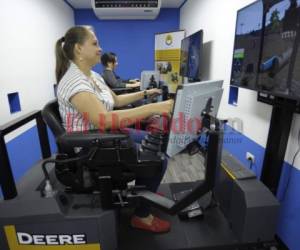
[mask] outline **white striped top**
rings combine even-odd
[[[65,74],[58,84],[57,95],[59,107],[59,111],[62,119],[64,128],[69,132],[82,131],[96,129],[96,127],[88,121],[87,115],[79,113],[70,101],[71,97],[78,93],[83,92],[88,92],[93,93],[104,105],[108,112],[114,109],[114,100],[109,88],[106,85],[102,77],[97,73],[92,71],[92,75],[90,79],[77,67],[78,66],[71,61],[70,66]]]

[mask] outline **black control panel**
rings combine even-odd
[[[168,139],[168,135],[162,131],[152,131],[148,133],[142,141],[140,145],[140,150],[141,152],[148,151],[155,153],[159,155],[163,155],[166,149],[167,139]]]
[[[95,0],[95,7],[98,8],[157,8],[158,6],[158,0],[115,0]]]

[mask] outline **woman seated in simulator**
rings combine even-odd
[[[102,76],[106,83],[108,85],[112,88],[135,88],[140,87],[140,82],[135,80],[131,80],[127,83],[120,78],[120,77],[116,75],[115,70],[118,64],[118,62],[117,57],[115,53],[109,52],[111,53],[104,53],[101,57],[101,61],[104,68],[102,75]]]
[[[64,127],[71,126],[72,131],[80,131],[98,129],[108,130],[112,128],[121,128],[121,121],[126,119],[128,126],[142,119],[171,112],[173,104],[171,100],[158,103],[152,103],[135,108],[119,110],[114,110],[115,107],[121,107],[144,98],[144,95],[154,95],[161,94],[160,90],[154,89],[116,96],[105,83],[102,77],[91,70],[93,66],[100,62],[101,50],[96,36],[91,27],[85,26],[75,26],[67,31],[64,37],[58,40],[56,44],[56,76],[58,84],[57,95],[60,113]],[[131,220],[132,227],[153,232],[167,232],[170,228],[170,222],[154,217],[150,212],[150,208],[143,204],[136,208],[135,213]],[[161,173],[154,178],[145,178],[136,180],[136,185],[145,185],[150,191],[155,192],[160,184],[166,168],[165,166]],[[129,135],[135,140],[142,135],[141,131],[130,130]],[[68,114],[72,114],[72,121],[68,121]],[[99,121],[100,116],[104,117],[104,123]],[[114,125],[113,115],[118,118]],[[85,122],[88,118],[88,124]]]

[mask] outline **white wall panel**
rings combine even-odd
[[[0,60],[0,125],[1,125],[33,110],[41,109],[46,102],[54,97],[53,86],[55,82],[55,55],[54,51],[55,41],[62,36],[67,29],[74,25],[74,14],[72,9],[62,0],[0,0],[0,20],[1,40],[0,53],[2,60]],[[7,94],[12,92],[18,92],[20,97],[21,111],[10,115]],[[12,133],[9,138],[15,137],[18,133]],[[26,130],[26,125],[23,130]]]

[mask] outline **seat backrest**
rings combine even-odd
[[[60,116],[59,110],[58,103],[57,99],[54,99],[46,104],[42,111],[42,115],[44,120],[51,130],[55,137],[56,138],[57,138],[65,133],[65,130],[62,124],[62,120]]]

